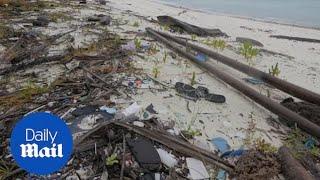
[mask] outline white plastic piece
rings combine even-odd
[[[141,108],[141,106],[140,106],[135,102],[127,108],[122,112],[124,115],[128,117],[129,116],[135,114],[139,112]]]
[[[173,155],[166,151],[162,149],[158,148],[157,151],[160,157],[162,163],[168,167],[171,168],[177,165],[178,164],[177,160],[174,155]]]
[[[140,121],[135,121],[134,120],[133,125],[140,127],[144,127],[146,125],[142,122]]]
[[[161,180],[161,177],[160,173],[155,173],[155,180]]]
[[[202,161],[192,158],[186,158],[187,167],[188,167],[190,174],[189,173],[189,178],[193,180],[198,180],[209,179],[210,177]]]

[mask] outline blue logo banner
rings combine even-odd
[[[41,113],[33,113],[24,117],[17,123],[12,132],[10,142],[10,146],[13,157],[19,166],[28,172],[39,175],[45,175],[53,173],[61,169],[68,161],[72,153],[73,145],[72,135],[68,127],[62,119],[49,113],[39,112]]]

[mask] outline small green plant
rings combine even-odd
[[[0,179],[4,178],[5,177],[13,171],[15,167],[15,166],[11,164],[13,163],[8,163],[3,160],[0,160]]]
[[[260,138],[259,138],[255,140],[254,143],[255,149],[256,149],[263,152],[270,153],[275,153],[277,152],[277,148],[273,146],[269,143],[267,143],[264,139]]]
[[[196,74],[194,71],[192,74],[191,82],[190,83],[192,87],[195,83],[196,85]]]
[[[166,31],[169,31],[170,30],[170,26],[169,25],[165,25],[164,27],[163,25],[163,29]]]
[[[140,39],[136,38],[134,40],[135,48],[137,49],[141,49],[142,47],[142,43]]]
[[[107,157],[106,164],[108,166],[113,166],[114,164],[118,164],[119,162],[117,159],[117,154],[113,153],[115,154],[110,155],[112,156]]]
[[[193,138],[197,136],[201,136],[202,134],[200,130],[195,130],[190,128],[192,127],[189,127],[187,131],[186,130],[187,135]]]
[[[122,41],[119,35],[117,35],[115,36],[113,41],[115,46],[117,47],[121,45]]]
[[[253,63],[252,59],[258,55],[259,51],[258,49],[253,47],[252,43],[248,42],[244,42],[240,48],[240,54],[244,56],[248,62],[250,64],[248,65],[253,65]]]
[[[192,34],[191,37],[192,41],[196,41],[197,37],[197,35],[196,34]]]
[[[133,27],[139,27],[140,26],[138,21],[136,21],[133,23]]]
[[[320,149],[318,147],[314,146],[309,150],[312,155],[316,157],[319,157],[320,155]]]
[[[223,40],[218,39],[212,40],[208,39],[204,41],[203,42],[203,43],[209,46],[222,51],[226,48],[226,42]]]
[[[155,54],[159,52],[159,49],[158,49],[156,44],[155,43],[151,43],[150,46],[149,51],[148,49],[148,53],[152,55],[153,54]]]
[[[158,78],[159,74],[160,76],[160,71],[159,67],[155,66],[155,68],[154,66],[152,71],[154,78]]]
[[[167,51],[165,51],[164,54],[163,58],[163,62],[166,63],[168,55]]]
[[[273,75],[271,76],[277,76],[275,77],[279,76],[280,72],[281,72],[279,68],[278,64],[277,62],[275,66],[272,65],[270,69],[269,67],[269,74]]]

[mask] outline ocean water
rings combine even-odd
[[[281,23],[292,24],[303,26],[311,27],[320,28],[320,0],[161,0],[170,4],[189,8],[193,8],[207,11],[251,18],[260,19],[268,21],[272,21]]]

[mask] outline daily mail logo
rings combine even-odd
[[[47,147],[46,147],[39,149],[39,146],[35,143],[29,144],[31,143],[26,144],[22,144],[20,145],[21,149],[21,157],[28,157],[32,158],[33,157],[37,158],[40,157],[40,158],[47,157],[54,157],[52,158],[58,157],[62,158],[63,156],[63,145],[54,143],[56,136],[57,138],[58,131],[55,131],[54,135],[52,135],[51,131],[48,130],[50,129],[44,129],[42,133],[42,131],[36,131],[32,129],[27,128],[25,132],[26,142],[31,142],[35,140],[37,142],[46,141],[51,142],[52,146],[51,148]]]
[[[67,126],[63,120],[58,117],[48,113],[33,113],[26,116],[17,123],[12,132],[10,142],[11,152],[18,165],[25,170],[30,173],[41,175],[46,175],[60,170],[68,161],[71,155],[73,146],[72,140],[72,136]]]

